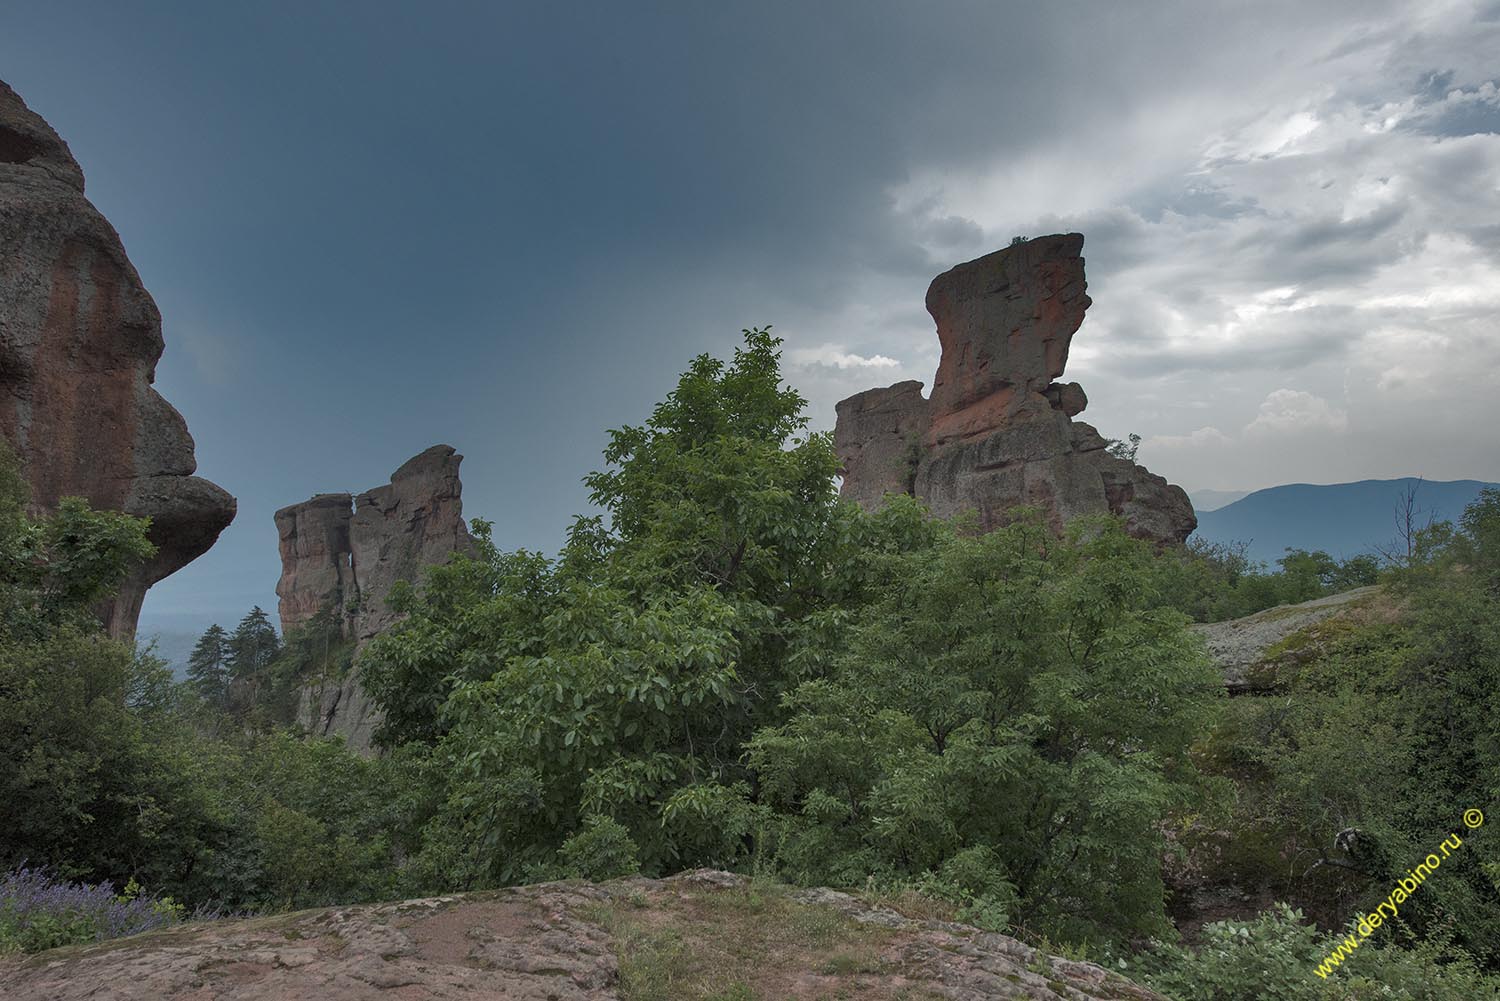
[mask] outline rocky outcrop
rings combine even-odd
[[[942,352],[931,396],[932,425],[928,438],[932,445],[983,435],[1023,414],[1045,413],[1051,405],[1041,394],[1064,371],[1071,342],[1092,300],[1086,295],[1081,234],[1068,234],[1024,242],[950,269],[930,284],[925,305],[935,321]]]
[[[1010,937],[954,922],[912,917],[853,895],[824,889],[796,890],[760,884],[751,898],[748,877],[702,870],[662,880],[633,878],[603,884],[555,883],[386,904],[310,910],[270,917],[197,923],[114,942],[0,960],[0,994],[13,1001],[162,1001],[219,998],[253,1001],[324,997],[346,1001],[405,998],[433,1001],[606,1001],[643,995],[622,979],[622,967],[649,968],[660,980],[692,985],[692,996],[779,998],[924,997],[971,1001],[1005,998],[1041,1001],[1165,1001],[1159,995],[1101,966],[1050,955]]]
[[[153,560],[133,574],[102,612],[112,635],[132,635],[147,588],[207,551],[235,515],[235,501],[224,489],[195,476],[194,444],[181,415],[151,386],[164,345],[159,312],[125,253],[116,231],[85,197],[83,173],[63,140],[6,85],[0,82],[0,431],[19,456],[35,512],[50,510],[64,496],[81,496],[96,507],[152,518],[150,537],[159,550]]]
[[[1204,640],[1208,654],[1223,673],[1227,690],[1232,694],[1255,694],[1276,690],[1284,669],[1295,666],[1322,650],[1325,637],[1339,632],[1338,623],[1350,625],[1393,614],[1393,606],[1380,586],[1367,586],[1293,605],[1276,606],[1245,617],[1220,622],[1195,624],[1189,628]]]
[[[283,634],[303,625],[326,606],[332,606],[343,619],[346,608],[357,607],[358,589],[353,573],[349,530],[353,512],[353,497],[347,493],[319,494],[307,501],[280,509],[274,515],[283,570],[275,590],[279,599],[279,615]],[[353,633],[352,627],[345,626],[346,632]]]
[[[396,617],[386,600],[396,580],[418,581],[424,568],[447,561],[455,552],[468,552],[473,544],[462,516],[460,469],[462,458],[450,445],[435,445],[404,463],[392,476],[390,483],[355,496],[345,493],[323,494],[275,512],[283,570],[276,589],[283,634],[300,627],[326,607],[334,612],[344,636],[359,648],[391,624]],[[353,748],[366,749],[378,718],[358,682],[357,668],[335,685],[308,692],[302,718],[318,733],[342,733]]]
[[[917,381],[862,393],[838,403],[835,445],[842,465],[843,495],[871,509],[889,492],[918,496],[939,518],[975,511],[982,529],[1003,524],[1018,505],[1042,508],[1056,530],[1075,517],[1105,514],[1121,516],[1131,534],[1158,542],[1183,542],[1197,525],[1187,493],[1131,461],[1108,452],[1108,442],[1089,424],[1072,420],[1086,408],[1088,399],[1078,382],[1060,383],[1071,342],[1091,302],[1086,292],[1081,234],[1040,237],[955,267],[931,282],[926,302],[943,349],[931,397],[923,400]]]
[[[867,507],[874,507],[886,493],[911,493],[929,422],[927,402],[921,395],[922,383],[908,380],[888,388],[868,390],[839,402],[836,409],[835,447],[841,461],[844,480],[843,495]]]
[[[393,474],[390,483],[358,495],[349,528],[351,560],[359,589],[359,607],[354,638],[363,643],[385,629],[395,618],[384,599],[397,580],[417,581],[423,568],[447,561],[456,552],[467,552],[473,545],[462,515],[460,469],[461,458],[450,445],[435,445],[407,461]]]

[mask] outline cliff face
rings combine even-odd
[[[132,635],[147,588],[205,552],[235,515],[235,500],[219,486],[195,476],[194,444],[181,415],[151,386],[164,345],[159,311],[126,255],[116,232],[84,195],[83,173],[62,139],[5,84],[0,81],[0,430],[20,458],[36,512],[50,510],[63,496],[81,496],[98,507],[152,518],[150,537],[159,554],[134,574],[102,611],[111,635]]]
[[[1106,440],[1090,425],[1072,419],[1086,408],[1087,398],[1078,383],[1060,383],[1072,338],[1088,309],[1081,234],[1040,237],[955,267],[932,281],[925,304],[936,322],[942,353],[932,395],[923,400],[920,383],[910,382],[858,394],[838,403],[835,443],[843,468],[842,495],[874,508],[888,492],[918,496],[940,518],[975,510],[983,529],[1003,524],[1012,508],[1023,505],[1042,508],[1057,531],[1075,517],[1108,513],[1122,516],[1131,534],[1160,542],[1183,542],[1197,524],[1186,492],[1139,465],[1108,453]]]
[[[455,552],[467,552],[473,546],[462,516],[460,466],[463,457],[448,445],[435,445],[406,462],[393,475],[389,484],[352,496],[346,493],[324,494],[275,512],[283,570],[276,589],[283,634],[304,624],[326,606],[336,609],[345,636],[359,648],[396,620],[385,600],[396,580],[418,581],[423,568],[444,562]],[[307,694],[301,715],[315,733],[342,733],[353,748],[366,749],[378,718],[360,686],[357,668],[337,686]]]
[[[274,515],[283,570],[276,589],[279,600],[279,615],[283,634],[304,624],[328,604],[341,612],[357,602],[358,589],[353,572],[349,532],[353,511],[351,495],[347,493],[320,494],[307,501],[278,510]]]

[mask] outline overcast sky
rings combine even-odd
[[[875,3],[140,3],[10,0],[0,12],[0,75],[64,135],[164,315],[167,346],[156,384],[189,419],[203,473],[239,497],[239,517],[214,550],[150,592],[145,627],[235,618],[254,602],[273,610],[278,564],[272,511],[318,492],[369,489],[427,444],[446,441],[464,453],[465,513],[493,520],[502,545],[555,550],[611,427],[642,420],[695,352],[731,352],[743,327],[771,323],[787,340],[787,377],[810,398],[815,427],[830,428],[836,400],[867,387],[932,377],[939,347],[922,299],[934,274],[1026,235],[1082,231],[1094,305],[1075,339],[1067,377],[1083,382],[1091,402],[1084,417],[1108,436],[1142,433],[1141,461],[1191,490],[1397,477],[1500,479],[1500,2]]]

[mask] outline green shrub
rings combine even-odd
[[[1202,940],[1195,948],[1163,944],[1125,965],[1124,971],[1176,1001],[1360,1001],[1481,1001],[1500,998],[1500,978],[1486,975],[1466,952],[1452,946],[1446,938],[1432,940],[1410,950],[1368,939],[1329,976],[1321,978],[1316,971],[1335,944],[1343,940],[1345,934],[1325,935],[1305,921],[1301,912],[1281,903],[1251,920],[1213,922],[1202,928]]]
[[[559,851],[561,867],[566,877],[600,881],[618,878],[639,872],[638,848],[625,827],[609,817],[595,815],[585,818],[583,830],[564,842]]]

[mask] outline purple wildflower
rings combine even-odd
[[[183,910],[172,902],[139,894],[120,896],[111,883],[86,884],[57,879],[46,870],[23,865],[0,876],[0,952],[9,947],[31,952],[68,944],[77,944],[141,933],[181,921]],[[217,916],[204,913],[193,917]]]

